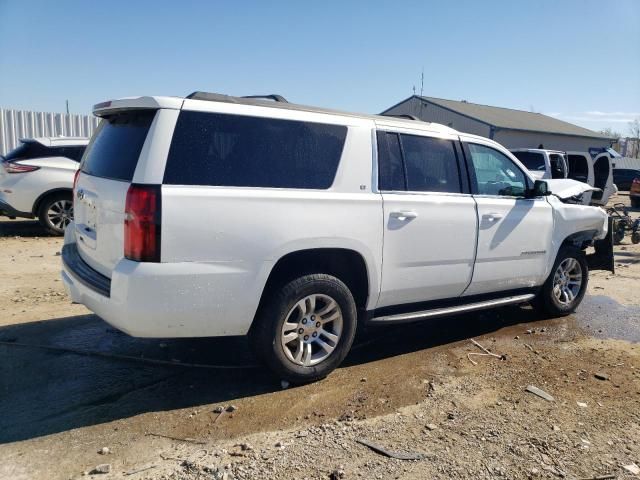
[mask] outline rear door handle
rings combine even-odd
[[[396,212],[391,212],[390,216],[399,220],[400,221],[405,221],[416,218],[418,216],[416,212],[412,211],[394,211]]]

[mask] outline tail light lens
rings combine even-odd
[[[77,169],[74,175],[73,186],[73,191],[75,194],[78,179],[80,171],[80,169]]]
[[[3,166],[7,173],[11,173],[12,174],[17,173],[21,173],[32,172],[41,168],[36,166],[24,165],[15,163],[7,161],[3,161]]]
[[[160,262],[161,221],[161,190],[159,185],[146,185],[132,184],[128,190],[126,200],[124,230],[124,257],[130,260],[142,262]]]

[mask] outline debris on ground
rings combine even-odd
[[[477,363],[469,357],[473,356],[491,356],[497,358],[501,360],[505,360],[507,359],[506,355],[499,355],[494,353],[490,351],[480,344],[473,338],[469,340],[476,346],[485,353],[477,353],[473,352],[467,353],[467,357],[473,365],[477,365]]]
[[[99,464],[101,465],[97,465],[94,469],[89,472],[91,474],[106,474],[110,473],[111,469],[111,464]]]
[[[342,465],[340,466],[331,472],[330,476],[330,480],[340,480],[345,478],[345,473],[343,469],[344,468]]]
[[[551,402],[555,400],[553,396],[546,392],[532,385],[530,385],[526,387],[526,391],[546,400]]]
[[[97,452],[102,455],[106,455],[111,453],[110,449],[107,447],[103,447]]]
[[[387,450],[387,449],[377,444],[364,439],[356,439],[356,442],[366,446],[377,453],[384,455],[388,457],[393,458],[400,460],[420,460],[426,457],[421,453],[404,453]]]
[[[222,406],[218,406],[213,409],[213,413],[219,414],[223,412],[224,411],[224,407]]]
[[[588,406],[588,404],[584,402],[576,401],[578,402],[576,402],[579,407],[583,408],[587,408]]]
[[[623,466],[623,468],[634,475],[640,475],[640,468],[637,464],[633,463],[632,464],[626,465]]]
[[[606,374],[597,372],[597,373],[593,374],[596,379],[602,380],[604,381],[609,380],[609,376]]]
[[[237,410],[238,408],[238,407],[234,405],[230,405],[226,407],[226,411],[229,412],[233,412]]]

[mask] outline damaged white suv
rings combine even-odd
[[[571,180],[534,181],[525,167],[504,147],[486,138],[461,133],[442,125],[401,118],[350,114],[291,104],[279,96],[243,98],[197,92],[185,98],[143,97],[109,101],[94,106],[94,113],[103,119],[86,152],[75,184],[75,221],[65,233],[62,276],[69,295],[114,326],[136,337],[193,337],[247,334],[256,353],[281,377],[296,382],[312,381],[328,374],[342,362],[351,347],[358,324],[387,324],[414,321],[511,304],[531,302],[553,316],[571,313],[583,299],[588,279],[586,248],[607,235],[607,218],[602,209],[564,202],[561,198],[578,197],[589,185]],[[610,269],[610,236],[597,250]]]

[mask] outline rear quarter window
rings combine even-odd
[[[169,153],[163,184],[316,189],[327,189],[332,185],[344,146],[347,130],[346,126],[267,118],[201,112],[183,111],[179,115]]]
[[[101,122],[86,150],[81,165],[82,172],[94,176],[125,181],[131,181],[145,140],[156,112],[155,110],[139,110],[120,113],[106,117]]]

